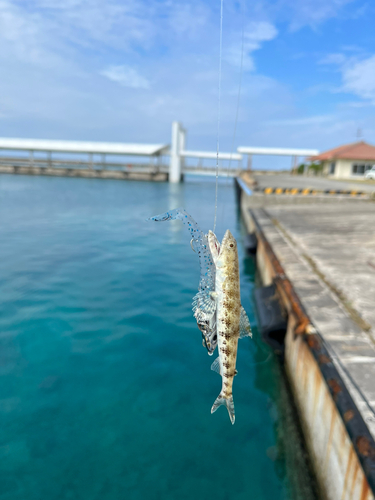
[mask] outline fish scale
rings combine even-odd
[[[240,281],[238,256],[236,240],[227,229],[218,253],[213,246],[215,236],[210,230],[208,238],[216,269],[215,291],[217,304],[216,310],[219,356],[211,368],[222,375],[222,389],[212,408],[211,413],[215,412],[221,404],[227,407],[232,424],[236,421],[232,391],[234,377],[236,373],[236,362],[239,337],[251,336],[251,328],[246,313],[241,305],[240,296]]]

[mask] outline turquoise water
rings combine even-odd
[[[197,289],[199,274],[198,258],[191,250],[187,231],[180,221],[160,223],[144,222],[147,217],[183,205],[206,231],[212,227],[214,184],[192,179],[178,187],[165,184],[2,175],[0,183],[0,499],[15,500],[59,499],[99,500],[204,499],[229,500],[314,498],[303,458],[278,364],[266,346],[259,342],[251,296],[254,283],[254,261],[245,257],[241,242],[244,232],[236,209],[233,185],[220,183],[217,235],[221,238],[228,227],[239,240],[242,300],[254,330],[254,340],[244,339],[240,345],[234,391],[236,422],[232,427],[224,407],[211,416],[210,409],[221,388],[220,377],[209,369],[214,357],[208,357],[191,313],[191,300]]]

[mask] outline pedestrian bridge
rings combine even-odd
[[[150,180],[164,180],[168,178],[170,182],[180,182],[185,174],[236,177],[245,169],[251,170],[251,159],[254,154],[283,155],[293,156],[295,164],[297,156],[310,156],[318,154],[318,150],[303,149],[261,148],[239,147],[236,152],[214,152],[190,150],[186,149],[186,131],[179,122],[173,122],[171,144],[164,143],[152,144],[97,142],[7,138],[0,138],[0,173],[16,173],[40,175],[62,175],[86,177],[119,178],[142,178]],[[243,155],[247,155],[247,164],[243,164]]]

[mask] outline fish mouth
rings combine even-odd
[[[212,346],[210,342],[202,332],[202,344],[207,350],[209,355],[211,356],[213,353],[215,349],[216,345],[214,346]]]
[[[212,331],[209,327],[209,322],[210,321],[206,320],[205,321],[201,319],[199,322],[197,319],[197,325],[199,329],[201,332],[202,340],[202,344],[207,350],[209,355],[212,355],[216,348],[217,344],[217,336],[216,332],[212,332]]]
[[[209,229],[208,236],[209,243],[211,254],[215,249],[218,257],[220,254],[220,244],[214,232],[210,230]],[[214,254],[213,257],[215,257]]]

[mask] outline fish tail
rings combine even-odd
[[[211,414],[215,412],[221,405],[225,405],[228,411],[230,419],[232,424],[234,424],[235,420],[235,411],[234,406],[233,395],[231,395],[228,398],[224,397],[222,393],[221,392],[215,401],[211,409]]]

